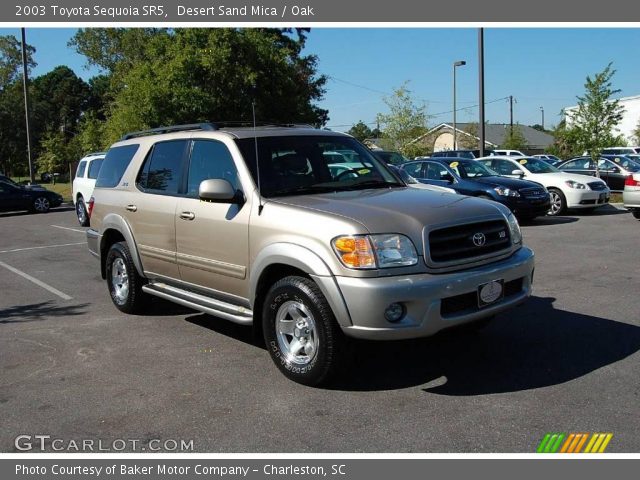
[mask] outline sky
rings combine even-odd
[[[343,132],[360,120],[374,127],[376,114],[387,111],[383,99],[406,82],[418,102],[424,102],[432,126],[452,120],[452,63],[458,60],[465,60],[467,65],[457,68],[457,122],[469,122],[478,120],[478,34],[476,28],[330,28],[314,27],[308,35],[305,53],[318,56],[318,72],[329,76],[324,99],[318,104],[329,111],[328,127]],[[617,97],[640,95],[640,64],[637,60],[637,49],[640,42],[640,29],[581,28],[485,28],[485,81],[486,119],[493,123],[509,123],[509,102],[505,97],[514,96],[514,122],[529,125],[541,123],[543,106],[546,128],[559,123],[561,109],[576,104],[576,96],[583,94],[585,78],[602,70],[611,62],[617,71],[614,77],[614,87],[621,90]],[[98,72],[95,68],[87,69],[84,58],[66,45],[77,29],[53,28],[28,28],[26,42],[36,47],[34,75],[42,75],[61,63],[68,66],[86,80]],[[20,35],[19,29],[0,29],[0,35]]]

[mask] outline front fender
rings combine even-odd
[[[289,243],[276,243],[264,248],[257,256],[251,268],[249,292],[249,298],[254,309],[258,285],[262,275],[269,266],[276,265],[284,265],[293,267],[304,272],[314,280],[327,300],[339,324],[346,327],[351,325],[351,319],[343,297],[333,274],[327,264],[313,251],[300,245]]]

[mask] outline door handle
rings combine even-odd
[[[181,212],[179,216],[180,216],[181,219],[188,220],[194,220],[195,218],[195,214],[192,212],[184,211],[186,212]]]
[[[126,210],[132,212],[136,212],[137,210],[137,206],[135,205],[130,204],[125,207]]]

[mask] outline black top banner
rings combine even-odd
[[[58,22],[86,24],[94,22],[177,23],[282,23],[293,24],[313,22],[351,23],[370,22],[469,22],[478,23],[501,22],[632,22],[640,20],[640,4],[623,0],[611,0],[607,2],[578,2],[566,0],[537,0],[533,2],[506,0],[459,0],[454,4],[450,2],[417,2],[413,0],[396,0],[392,2],[384,0],[355,1],[327,0],[180,0],[171,2],[160,0],[135,1],[129,0],[90,1],[76,0],[56,0],[49,2],[35,0],[17,0],[0,4],[0,21],[24,24],[36,22]]]

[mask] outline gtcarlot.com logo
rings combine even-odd
[[[604,453],[613,436],[613,433],[547,433],[538,446],[537,453]]]
[[[17,451],[31,451],[80,452],[118,452],[127,451],[138,452],[142,451],[163,452],[185,452],[194,450],[194,440],[156,439],[124,439],[120,438],[111,440],[93,439],[67,439],[57,438],[50,435],[31,435],[23,434],[16,437],[14,441],[14,446]]]

